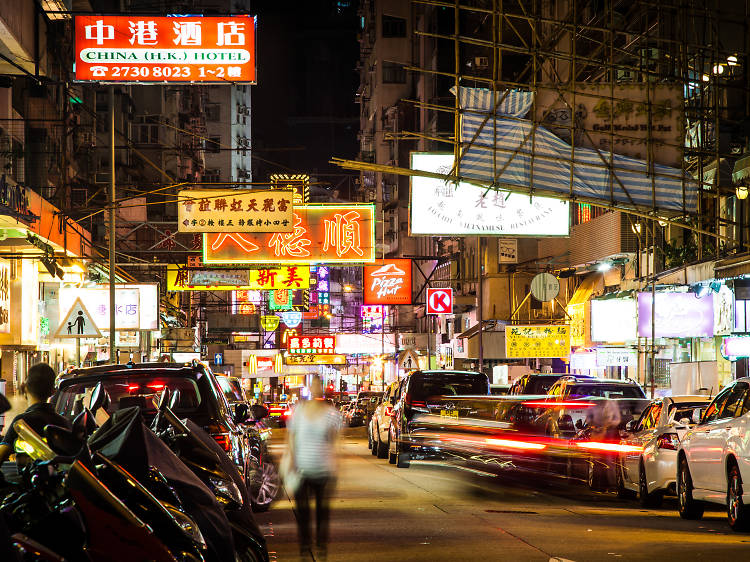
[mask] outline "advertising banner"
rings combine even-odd
[[[543,197],[534,197],[530,199],[528,195],[484,188],[469,183],[449,184],[440,179],[413,176],[411,180],[410,201],[410,235],[468,236],[472,235],[531,236],[567,236],[569,232],[569,211],[567,202]],[[449,175],[455,159],[452,153],[411,153],[411,169]]]
[[[636,299],[613,299],[591,299],[590,304],[590,319],[591,341],[597,342],[620,343],[637,340]]]
[[[116,310],[115,314],[117,330],[157,330],[159,317],[159,284],[138,284],[116,285],[115,296]],[[59,307],[62,314],[70,310],[77,298],[84,302],[99,331],[109,331],[109,290],[108,285],[99,285],[95,287],[61,287],[59,293]]]
[[[179,82],[204,83],[256,83],[255,16],[246,15],[213,17],[191,16],[113,16],[95,15],[75,15],[75,81],[156,83]]]
[[[5,260],[0,260],[0,333],[10,333],[10,263]]]
[[[305,355],[296,355],[288,354],[284,358],[287,365],[346,365],[346,356],[338,354],[325,354],[319,355],[315,354]]]
[[[655,294],[655,313],[654,317],[656,337],[675,338],[700,337],[712,337],[714,326],[714,300],[712,294],[708,294],[701,298],[697,298],[695,293],[662,292]],[[640,292],[638,296],[638,336],[652,338],[652,294],[648,292]]]
[[[611,366],[628,367],[636,368],[638,360],[637,351],[632,349],[618,348],[596,348],[596,361],[599,368]]]
[[[567,358],[570,354],[570,336],[569,325],[528,325],[526,326],[506,326],[505,338],[507,358]]]
[[[182,268],[175,266],[168,266],[167,273],[167,291],[194,291],[209,290],[213,291],[307,289],[310,285],[310,271],[308,266],[295,265],[281,267],[247,270],[194,270]]]
[[[294,207],[294,231],[287,233],[204,233],[203,246],[203,263],[208,264],[257,263],[279,263],[283,264],[324,262],[331,263],[370,263],[375,261],[374,204],[313,204]]]
[[[384,260],[382,265],[368,266],[364,267],[364,304],[412,304],[412,272],[410,259],[395,259],[393,260]]]
[[[178,232],[292,232],[294,228],[293,205],[293,190],[191,190],[181,190],[178,195]]]

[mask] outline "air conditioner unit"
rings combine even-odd
[[[483,56],[481,57],[474,57],[474,63],[476,67],[480,69],[484,69],[488,68],[489,64],[489,60],[488,57]]]

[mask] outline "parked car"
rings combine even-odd
[[[358,405],[364,410],[365,414],[364,424],[368,424],[382,396],[382,392],[361,391],[357,394],[356,401]]]
[[[680,517],[687,519],[701,519],[706,502],[726,505],[729,526],[736,531],[750,528],[750,509],[747,504],[750,494],[750,474],[750,377],[744,377],[733,382],[718,393],[706,409],[699,423],[687,433],[680,443],[677,453],[677,492]]]
[[[417,428],[413,421],[414,415],[420,413],[437,415],[449,418],[463,417],[469,414],[469,407],[460,403],[456,404],[450,398],[454,396],[476,395],[489,396],[489,380],[486,374],[464,371],[431,370],[427,371],[412,371],[400,381],[397,392],[388,398],[393,408],[388,431],[388,459],[390,464],[395,464],[400,468],[408,468],[412,454],[417,458],[424,458],[439,453],[431,448],[420,445],[418,432],[412,431]]]
[[[373,455],[383,459],[388,457],[388,440],[389,430],[393,413],[393,407],[399,395],[400,381],[397,381],[390,384],[383,393],[380,402],[377,406],[370,421],[368,435],[368,440]]]
[[[629,434],[620,442],[643,450],[621,451],[617,468],[617,489],[621,496],[625,490],[638,492],[640,504],[644,507],[655,507],[660,505],[665,493],[675,493],[677,466],[677,450],[681,441],[685,435],[700,419],[702,411],[708,406],[710,399],[704,396],[674,396],[654,400],[642,413],[639,419],[632,421],[626,429]]]
[[[562,374],[546,374],[535,373],[523,375],[515,381],[511,386],[508,392],[509,395],[546,395],[550,388],[564,375]]]
[[[491,395],[496,396],[504,396],[510,394],[511,385],[503,384],[492,384],[490,387],[490,391]]]
[[[263,445],[257,433],[246,431],[242,425],[247,419],[247,406],[231,408],[216,378],[209,368],[200,362],[187,363],[153,363],[114,365],[72,369],[58,377],[58,388],[54,400],[56,411],[62,415],[72,418],[82,411],[84,398],[100,381],[111,399],[107,408],[108,413],[130,406],[139,406],[148,423],[156,414],[153,398],[166,387],[173,393],[179,390],[179,397],[173,410],[181,418],[188,418],[208,432],[234,462],[243,476],[256,512],[268,509],[273,498],[268,498],[267,483],[262,481],[265,458],[262,454]]]

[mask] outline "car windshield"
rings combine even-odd
[[[674,412],[672,419],[677,422],[686,417],[693,424],[693,416],[695,409],[699,410],[699,413],[696,419],[700,419],[702,412],[708,406],[707,402],[692,402],[688,403],[670,404],[670,415]]]
[[[415,400],[423,400],[432,396],[482,395],[487,395],[489,391],[488,379],[485,375],[475,374],[454,373],[436,374],[413,374],[409,392]]]
[[[555,384],[560,377],[531,377],[524,390],[524,394],[537,395],[547,394],[549,389]]]
[[[577,385],[571,388],[570,396],[591,396],[609,398],[646,398],[641,388],[631,385],[601,384],[595,385]]]
[[[112,402],[108,409],[109,413],[130,406],[139,406],[147,413],[155,413],[154,399],[166,386],[171,391],[179,390],[179,401],[174,408],[175,412],[184,415],[189,415],[205,408],[205,402],[195,378],[181,376],[156,375],[152,376],[111,376],[63,385],[57,395],[55,406],[57,412],[66,417],[72,417],[79,413],[96,385],[101,381]]]
[[[240,390],[231,380],[226,377],[218,376],[217,380],[223,392],[227,399],[231,402],[236,402],[243,401],[244,399]]]

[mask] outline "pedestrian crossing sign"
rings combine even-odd
[[[414,370],[419,368],[417,355],[415,354],[413,350],[406,350],[401,353],[398,358],[398,364],[400,369],[406,371]]]
[[[79,296],[75,301],[70,309],[53,335],[54,338],[99,338],[103,336],[88,311]]]

